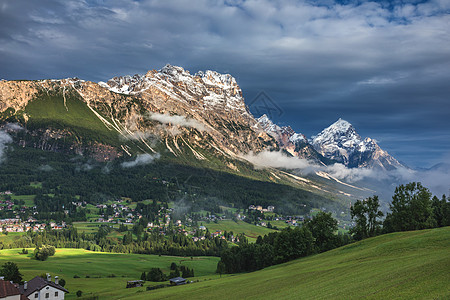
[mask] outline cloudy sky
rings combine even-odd
[[[424,1],[293,1],[191,0],[187,1],[119,0],[0,0],[0,79],[33,79],[75,77],[95,81],[106,80],[116,75],[143,73],[150,69],[159,69],[167,63],[181,66],[194,73],[200,70],[210,69],[232,74],[241,86],[251,110],[256,115],[264,112],[264,101],[269,107],[273,119],[282,125],[289,125],[308,136],[315,134],[341,117],[352,123],[363,137],[369,136],[377,140],[382,147],[400,160],[413,167],[427,167],[442,161],[450,162],[450,0]]]

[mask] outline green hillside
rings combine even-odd
[[[27,126],[33,128],[44,128],[50,126],[56,129],[64,129],[75,133],[77,139],[104,142],[114,145],[118,143],[118,132],[108,129],[80,98],[73,90],[67,90],[69,91],[52,93],[47,94],[43,92],[26,106],[24,112],[28,115],[29,119]]]
[[[272,267],[256,272],[196,283],[188,285],[151,291],[137,294],[129,299],[211,299],[218,297],[228,299],[371,299],[448,299],[450,295],[450,227],[438,229],[388,234],[346,246],[321,254]]]

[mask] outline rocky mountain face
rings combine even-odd
[[[276,147],[276,142],[256,125],[257,123],[246,107],[241,90],[232,76],[227,74],[223,75],[213,71],[200,72],[194,75],[180,67],[167,65],[159,71],[150,71],[143,76],[136,76],[115,77],[105,83],[101,82],[98,85],[104,93],[106,88],[111,94],[117,94],[128,95],[117,102],[105,101],[105,95],[96,93],[91,87],[86,93],[83,85],[80,92],[89,105],[105,113],[109,113],[112,119],[120,123],[121,134],[130,135],[139,139],[148,135],[158,136],[165,144],[168,150],[175,156],[181,154],[179,150],[181,143],[191,149],[197,159],[202,159],[203,155],[194,149],[196,147],[233,156],[251,151],[258,152],[268,146]],[[130,98],[134,100],[135,104],[129,105]],[[183,116],[178,118],[173,116]]]
[[[340,119],[334,123],[317,135],[312,137],[311,143],[319,153],[328,158],[352,168],[356,167],[379,168],[387,170],[391,170],[402,166],[398,161],[377,145],[376,141],[370,138],[362,139],[351,124],[344,120]]]
[[[69,96],[77,98],[86,104],[91,114],[97,118],[109,132],[115,132],[120,138],[120,145],[115,145],[112,156],[99,155],[103,159],[109,159],[123,155],[133,155],[133,148],[129,143],[136,143],[139,152],[165,152],[176,157],[192,157],[198,160],[209,160],[208,155],[235,158],[243,153],[258,152],[268,147],[274,149],[278,147],[276,141],[262,129],[246,107],[241,90],[232,76],[211,71],[200,72],[194,75],[180,67],[168,65],[158,71],[150,71],[143,75],[115,77],[106,82],[97,83],[76,79],[29,81],[0,81],[0,119],[5,120],[14,116],[28,131],[29,104],[49,95],[58,96],[69,114],[71,107],[65,104]],[[31,135],[39,135],[39,130],[43,132],[41,141],[33,142],[40,148],[48,149],[51,137],[60,140],[67,135],[73,134],[69,129],[65,132],[51,127],[35,130]],[[98,147],[104,150],[103,143],[91,143],[88,150],[95,158]],[[237,169],[230,161],[225,163],[232,169]],[[77,153],[84,151],[77,146]],[[52,150],[63,147],[53,146]]]

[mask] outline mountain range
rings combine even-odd
[[[334,193],[335,187],[285,172],[287,168],[262,170],[253,167],[244,157],[249,154],[254,155],[264,152],[279,152],[288,157],[302,159],[320,166],[328,166],[338,163],[350,168],[391,170],[404,166],[379,147],[374,139],[361,137],[349,122],[340,119],[310,139],[288,126],[281,127],[275,124],[265,115],[255,118],[245,103],[241,88],[230,74],[220,74],[214,71],[199,72],[193,75],[180,67],[168,65],[157,71],[152,70],[143,75],[115,77],[105,82],[97,83],[76,78],[29,81],[0,81],[0,123],[14,123],[25,129],[14,141],[22,147],[31,147],[49,151],[71,153],[90,157],[101,163],[146,154],[156,156],[181,163],[223,171],[246,177],[251,177],[286,184],[295,184],[302,188],[319,192]],[[349,195],[342,184],[339,189],[342,195]]]

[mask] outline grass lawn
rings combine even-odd
[[[195,277],[189,280],[207,280],[219,277],[214,274],[219,257],[198,257],[190,258],[167,256],[105,253],[95,252],[79,249],[57,249],[54,256],[43,262],[30,259],[33,249],[28,249],[30,254],[26,255],[17,254],[21,249],[0,250],[0,265],[8,261],[12,261],[18,264],[20,271],[24,276],[24,280],[29,280],[36,276],[47,272],[51,274],[52,278],[57,275],[67,281],[66,287],[70,292],[65,299],[75,299],[77,290],[83,291],[83,295],[97,295],[102,299],[117,299],[123,296],[129,296],[144,291],[146,286],[160,284],[147,282],[143,288],[125,289],[126,281],[140,279],[141,273],[153,267],[160,267],[166,275],[170,272],[169,268],[172,261],[194,269]],[[77,275],[81,278],[72,278]],[[109,277],[112,273],[115,277]]]
[[[388,234],[345,246],[331,251],[271,267],[260,271],[232,276],[220,279],[145,292],[133,295],[128,299],[213,299],[217,297],[224,299],[386,299],[450,299],[450,227],[437,229]]]
[[[207,227],[210,232],[213,232],[219,230],[230,232],[231,230],[235,235],[243,232],[250,242],[254,242],[258,236],[263,236],[271,232],[276,231],[265,227],[258,226],[241,221],[235,222],[231,220],[221,220],[217,223],[211,222],[210,223],[202,222],[205,227]]]

